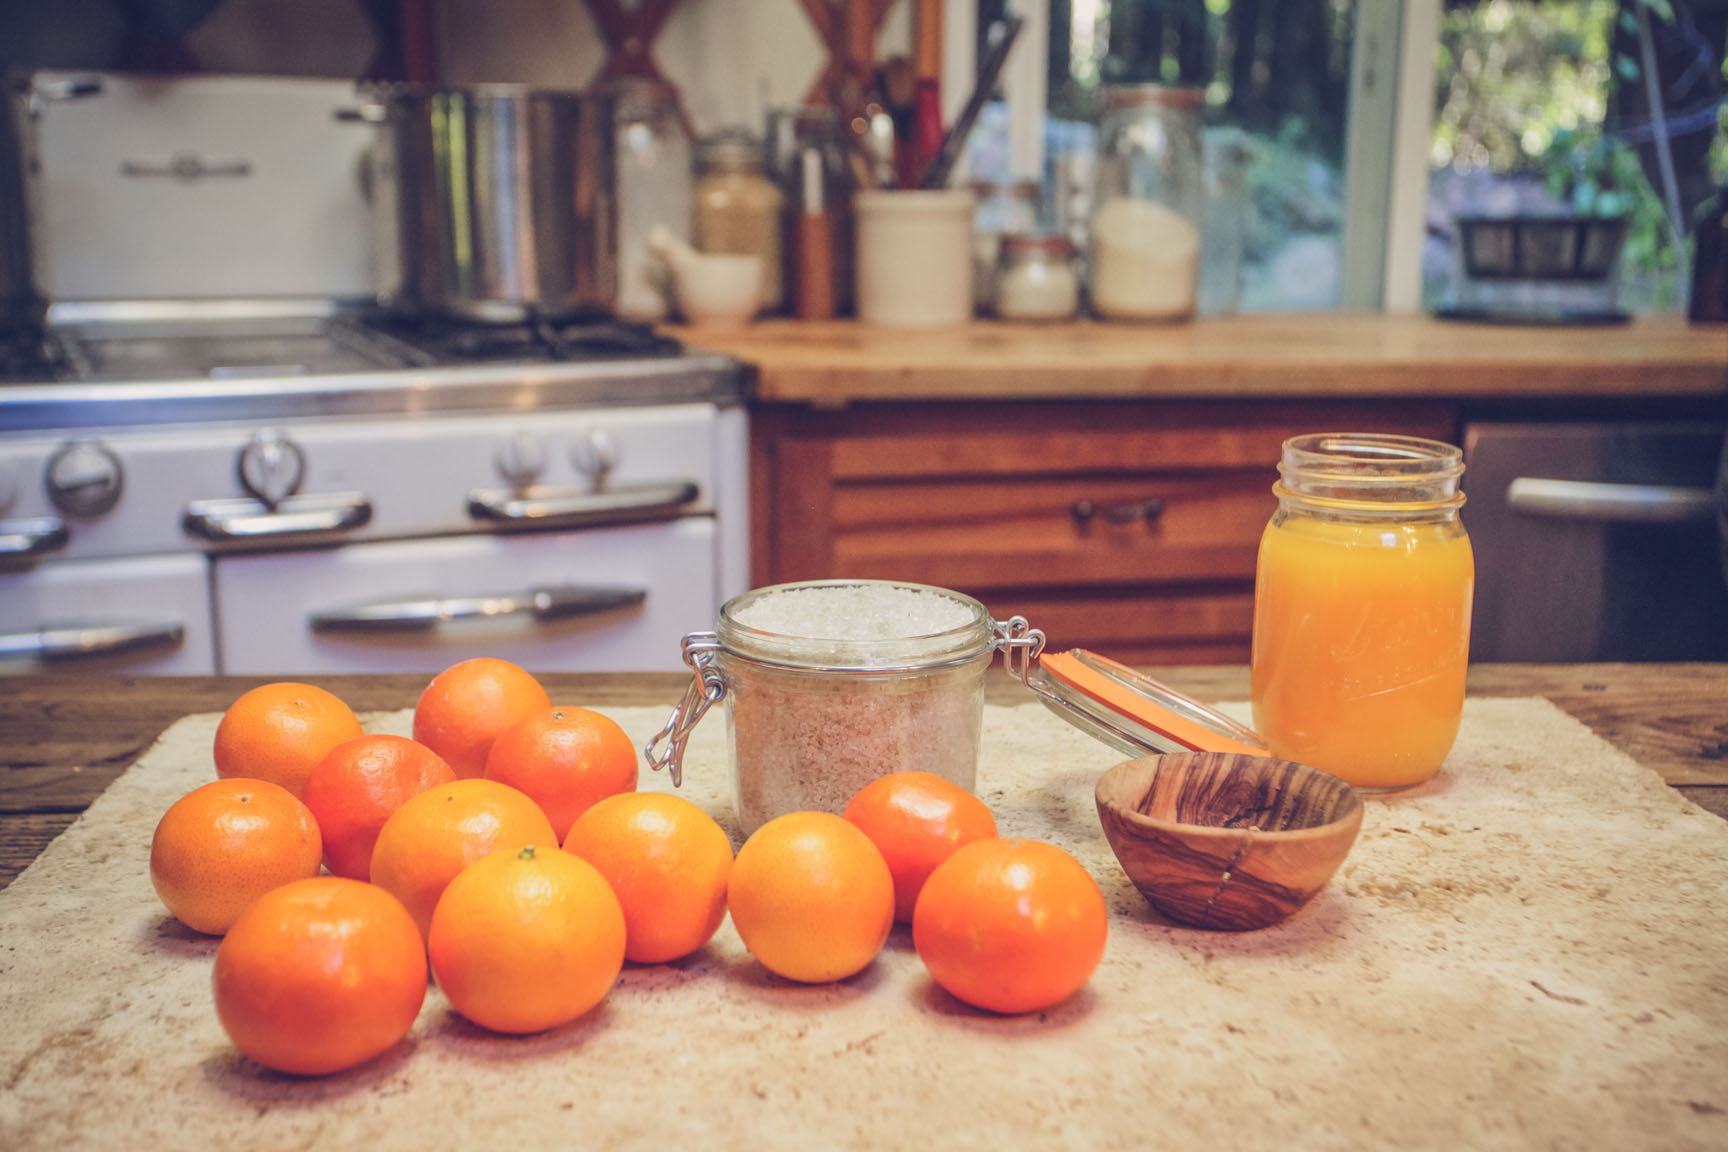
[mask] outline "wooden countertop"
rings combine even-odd
[[[242,692],[268,677],[101,677],[45,676],[12,680],[0,697],[0,730],[8,737],[0,751],[0,886],[10,882],[177,718],[190,713],[222,711]],[[1494,697],[1544,696],[1706,808],[1728,819],[1728,664],[1480,665],[1472,668],[1469,685],[1472,695]],[[658,674],[548,674],[541,677],[554,699],[598,707],[664,704],[669,710],[689,681],[683,673]],[[362,712],[411,708],[427,679],[418,675],[317,677],[317,681]],[[1203,701],[1242,700],[1248,696],[1247,669],[1236,667],[1152,669],[1157,678]],[[1030,699],[1023,687],[998,671],[990,682],[990,699],[1004,704]]]
[[[1025,399],[1063,397],[1213,397],[1588,398],[1728,397],[1728,325],[1690,325],[1678,317],[1646,318],[1624,325],[1572,328],[1469,324],[1416,315],[1334,313],[1250,315],[1160,326],[1082,322],[1042,325],[982,321],[955,328],[917,329],[871,327],[848,321],[814,323],[768,320],[734,332],[689,327],[674,331],[690,345],[734,356],[756,369],[754,396],[760,402],[836,406],[855,401]]]

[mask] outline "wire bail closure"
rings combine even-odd
[[[1024,616],[1015,615],[1006,620],[995,622],[996,646],[1002,651],[1005,667],[1023,683],[1030,687],[1029,677],[1045,644],[1045,635],[1042,630],[1030,627],[1028,620]]]
[[[721,646],[714,631],[687,634],[682,641],[683,660],[692,669],[693,679],[665,726],[643,748],[646,761],[652,770],[667,769],[674,787],[681,787],[683,754],[692,731],[710,707],[722,700],[727,692],[725,682],[716,662]],[[663,753],[656,752],[663,741],[666,745]]]

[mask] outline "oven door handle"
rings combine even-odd
[[[1532,516],[1620,523],[1686,523],[1713,519],[1716,513],[1716,495],[1712,490],[1701,488],[1574,481],[1520,477],[1513,480],[1507,489],[1506,504],[1514,511]]]
[[[0,569],[26,565],[44,555],[64,548],[70,536],[61,518],[49,516],[0,521]]]
[[[286,537],[301,539],[340,534],[369,523],[373,511],[371,501],[361,492],[293,495],[273,507],[257,499],[230,498],[193,501],[185,510],[183,522],[186,531],[220,543],[266,541]]]
[[[600,525],[675,518],[699,497],[700,487],[690,480],[619,486],[596,490],[562,487],[531,487],[524,489],[478,489],[469,493],[468,509],[471,516],[502,528],[541,528]]]
[[[539,621],[595,614],[640,603],[646,598],[646,590],[638,587],[575,585],[529,589],[524,593],[387,601],[316,613],[309,619],[313,631],[392,632],[429,630],[449,622],[525,615]]]
[[[0,658],[28,657],[49,660],[82,658],[159,645],[177,645],[183,639],[184,629],[180,622],[138,622],[82,625],[67,624],[46,626],[22,632],[0,633]]]

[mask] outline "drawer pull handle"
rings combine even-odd
[[[0,570],[24,566],[41,556],[64,548],[69,538],[67,529],[58,517],[32,517],[8,521],[0,521]]]
[[[664,483],[620,486],[597,490],[563,487],[531,487],[519,491],[491,489],[475,490],[468,495],[468,515],[500,529],[532,529],[630,523],[675,518],[686,513],[701,493],[699,487],[691,481],[674,481]]]
[[[1711,489],[1572,481],[1520,477],[1513,480],[1507,490],[1506,502],[1512,510],[1531,516],[1642,524],[1681,523],[1711,520],[1716,512],[1716,495]]]
[[[375,603],[314,614],[310,620],[312,631],[391,632],[428,630],[453,621],[519,616],[548,620],[594,614],[643,602],[647,590],[635,587],[584,586],[534,588],[523,593],[418,599]]]
[[[1159,517],[1165,509],[1164,501],[1155,497],[1127,504],[1101,506],[1087,499],[1076,500],[1071,507],[1071,515],[1076,525],[1083,527],[1098,519],[1115,524],[1127,524],[1139,521],[1151,522]]]
[[[373,505],[363,493],[352,492],[292,495],[272,506],[259,499],[229,498],[194,501],[186,507],[182,523],[187,532],[217,543],[267,542],[285,538],[307,540],[341,535],[370,522]]]
[[[177,644],[182,640],[184,629],[179,622],[146,622],[81,625],[69,624],[45,626],[39,629],[16,633],[0,634],[0,658],[30,657],[47,660],[89,657],[150,646]]]

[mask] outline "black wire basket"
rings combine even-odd
[[[1469,278],[1481,280],[1601,281],[1615,271],[1627,232],[1627,220],[1622,217],[1460,217],[1457,222],[1460,230],[1460,248],[1464,269]]]

